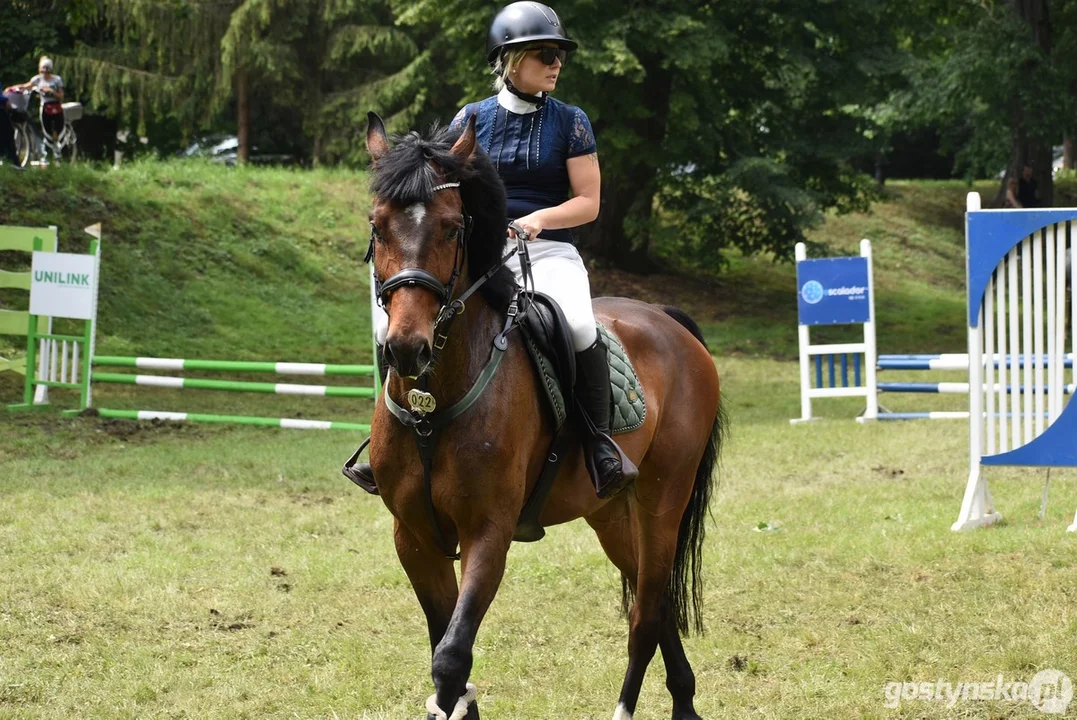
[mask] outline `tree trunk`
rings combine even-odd
[[[1015,105],[1010,164],[1002,181],[994,203],[995,207],[1001,207],[1004,199],[1008,182],[1012,179],[1020,178],[1025,164],[1031,165],[1038,188],[1038,201],[1041,206],[1048,207],[1053,206],[1052,148],[1050,144],[1030,136],[1024,98],[1019,95],[1015,99]],[[1010,4],[1016,14],[1029,25],[1032,40],[1048,58],[1052,54],[1053,33],[1047,0],[1010,0]],[[1026,87],[1036,87],[1030,78],[1040,70],[1040,62],[1031,59],[1022,69],[1029,81]]]
[[[249,91],[249,79],[245,70],[240,70],[237,74],[236,84],[237,88],[237,133],[238,143],[237,162],[244,165],[248,163],[249,157],[249,128],[250,124]]]
[[[617,173],[606,173],[602,181],[600,214],[592,231],[591,247],[595,254],[621,269],[644,274],[649,270],[648,245],[645,238],[640,243],[630,229],[646,228],[650,221],[654,195],[653,178],[653,169],[643,164],[637,164],[631,168]]]
[[[312,167],[317,168],[320,166],[322,153],[323,139],[323,134],[320,129],[315,131],[313,143],[312,158]]]
[[[596,254],[619,268],[633,272],[645,273],[653,269],[649,260],[649,250],[657,167],[662,157],[662,144],[665,138],[673,76],[661,66],[659,58],[640,55],[640,59],[648,70],[640,91],[652,113],[625,124],[640,138],[639,151],[625,154],[629,162],[603,169],[601,208],[600,215],[591,234],[591,246]]]
[[[1077,125],[1071,120],[1069,126],[1064,130],[1063,137],[1063,169],[1072,171],[1077,168],[1077,147],[1075,147],[1075,135],[1077,135]],[[1068,91],[1071,101],[1077,99],[1077,80],[1069,84]]]
[[[880,188],[884,186],[886,177],[884,167],[886,163],[885,154],[881,151],[876,151],[874,158],[874,179]]]

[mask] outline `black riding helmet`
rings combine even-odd
[[[570,52],[577,48],[577,43],[566,36],[561,20],[552,8],[539,2],[525,0],[507,5],[495,17],[489,29],[487,47],[488,61],[491,65],[495,65],[501,53],[510,48],[536,42],[554,42],[561,48]]]

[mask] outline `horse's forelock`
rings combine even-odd
[[[395,204],[408,205],[418,202],[429,203],[433,198],[434,188],[439,181],[439,171],[447,179],[453,179],[465,172],[465,166],[461,159],[451,153],[453,133],[435,126],[426,138],[415,131],[393,137],[394,144],[390,152],[375,163],[371,190],[378,196]]]

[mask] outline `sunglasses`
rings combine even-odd
[[[563,66],[567,58],[567,51],[561,48],[549,47],[543,47],[532,50],[544,65],[551,66],[554,64],[555,60],[559,60]]]

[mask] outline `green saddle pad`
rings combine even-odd
[[[642,426],[646,415],[646,408],[643,390],[629,357],[617,337],[601,324],[597,324],[597,329],[607,348],[610,368],[612,410],[611,415],[611,433],[617,434],[630,432]],[[531,344],[531,354],[536,360],[543,386],[546,390],[547,398],[555,414],[557,428],[562,426],[567,416],[564,398],[558,383],[554,362]]]

